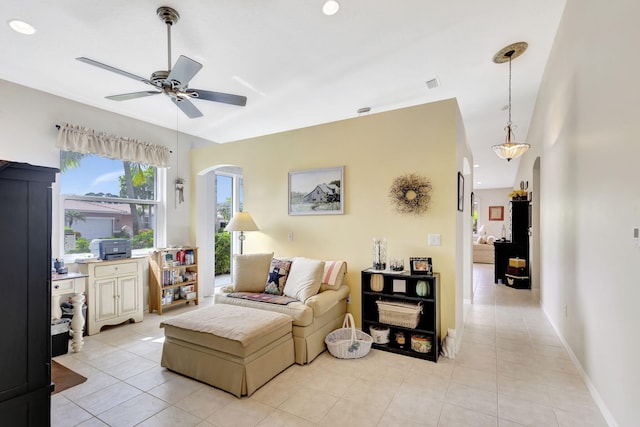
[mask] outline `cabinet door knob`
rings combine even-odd
[[[59,285],[54,285],[54,289],[59,289]]]

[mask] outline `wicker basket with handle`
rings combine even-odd
[[[343,322],[342,328],[333,331],[326,336],[325,342],[330,353],[335,357],[343,359],[347,359],[358,358],[366,356],[370,350],[373,340],[371,336],[362,331],[355,328],[355,323],[351,313],[347,313]]]

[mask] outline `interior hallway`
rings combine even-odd
[[[248,398],[238,399],[227,393],[178,375],[159,367],[164,330],[158,327],[161,320],[195,308],[191,305],[168,310],[161,316],[146,313],[143,322],[106,328],[99,334],[86,338],[83,351],[60,356],[56,360],[87,377],[85,383],[52,396],[52,426],[223,426],[475,426],[512,427],[524,425],[541,426],[607,426],[572,362],[530,291],[512,289],[493,283],[493,265],[475,264],[476,298],[474,304],[466,306],[466,326],[460,351],[455,360],[442,358],[436,363],[374,350],[360,360],[337,360],[326,352],[307,366],[293,365]],[[198,307],[208,306],[213,298],[205,298]]]

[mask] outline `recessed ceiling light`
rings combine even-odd
[[[477,168],[481,165],[477,164],[473,164],[475,165],[472,167]]]
[[[337,1],[333,0],[329,0],[324,3],[322,10],[324,14],[329,16],[333,15],[337,13],[340,7],[339,3]]]
[[[22,34],[27,35],[31,35],[35,33],[36,31],[34,27],[28,23],[20,20],[14,19],[8,21],[8,25],[15,31]]]

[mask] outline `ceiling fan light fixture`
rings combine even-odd
[[[10,19],[7,23],[13,30],[21,34],[26,35],[33,35],[37,30],[30,24],[24,21],[16,19]]]
[[[512,138],[513,134],[511,116],[511,66],[512,60],[520,56],[525,51],[528,46],[527,42],[517,42],[502,49],[493,56],[493,62],[500,64],[505,62],[509,62],[509,76],[508,103],[507,107],[508,111],[508,122],[505,128],[506,134],[505,142],[501,144],[491,146],[495,153],[501,158],[509,161],[522,155],[530,148],[530,144],[513,142]]]
[[[337,13],[340,7],[340,5],[337,1],[333,0],[329,0],[324,3],[324,4],[322,9],[324,14],[328,16],[331,16]]]

